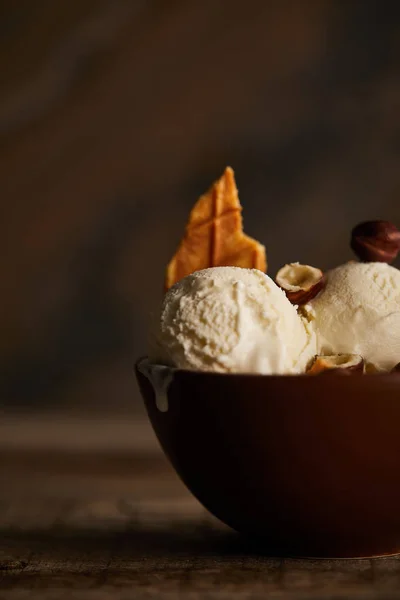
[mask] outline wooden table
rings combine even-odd
[[[162,455],[146,422],[136,422],[129,416],[119,419],[47,418],[2,418],[0,425],[0,599],[48,598],[89,599],[135,599],[184,597],[191,599],[270,598],[275,599],[400,598],[400,559],[315,561],[271,558],[242,540],[208,514],[186,490]]]

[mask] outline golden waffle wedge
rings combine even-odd
[[[255,268],[265,272],[267,267],[265,247],[255,240],[244,234],[241,214],[242,208],[240,204],[233,170],[227,166],[221,178],[214,183],[207,193],[201,196],[191,211],[184,235],[176,253],[168,264],[166,272],[165,288],[168,289],[179,280],[195,271],[215,266],[236,266],[246,268]]]

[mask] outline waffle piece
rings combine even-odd
[[[227,166],[221,178],[214,183],[207,193],[201,196],[191,211],[184,235],[176,253],[167,266],[165,285],[166,290],[179,280],[195,271],[215,266],[234,266],[246,268],[255,268],[265,272],[267,267],[265,247],[255,240],[243,233],[243,229],[241,212],[242,208],[240,204],[233,170]]]

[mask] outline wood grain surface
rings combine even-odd
[[[160,298],[165,264],[174,251],[192,203],[228,163],[235,169],[243,206],[246,232],[266,243],[271,274],[288,261],[298,260],[327,268],[351,257],[348,242],[350,228],[359,220],[380,217],[400,223],[399,187],[400,113],[400,8],[397,2],[314,0],[207,0],[200,2],[185,0],[39,0],[1,1],[0,42],[0,273],[0,397],[3,405],[69,404],[126,408],[132,401],[139,407],[138,394],[131,377],[132,360],[145,351],[147,314]]]
[[[26,444],[19,449],[3,440],[0,454],[0,600],[68,598],[72,600],[105,599],[189,598],[194,600],[267,598],[287,600],[324,599],[345,599],[370,600],[400,598],[400,557],[369,560],[298,560],[267,557],[262,547],[241,538],[211,517],[185,489],[152,439],[132,446],[118,444],[110,433],[110,451],[94,442],[101,426],[95,425],[91,434],[92,444],[84,450],[71,437],[54,447],[49,429],[68,429],[62,419],[43,420],[42,444],[30,443],[41,424],[38,419],[29,435],[27,422],[13,422],[14,432],[25,430]],[[143,423],[142,440],[148,437],[147,424]],[[82,419],[80,431],[85,427],[90,434],[90,426]],[[139,425],[132,424],[132,431],[137,433]],[[76,421],[71,426],[71,433],[76,429]]]

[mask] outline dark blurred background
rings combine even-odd
[[[374,0],[246,0],[164,0],[7,0],[0,2],[0,178],[1,183],[0,258],[0,393],[3,410],[84,406],[90,410],[142,410],[132,372],[133,360],[145,351],[147,313],[161,295],[164,266],[178,243],[188,212],[198,195],[230,164],[236,173],[248,233],[266,243],[272,276],[283,262],[298,260],[326,268],[350,258],[349,231],[358,220],[381,217],[400,224],[400,3]]]

